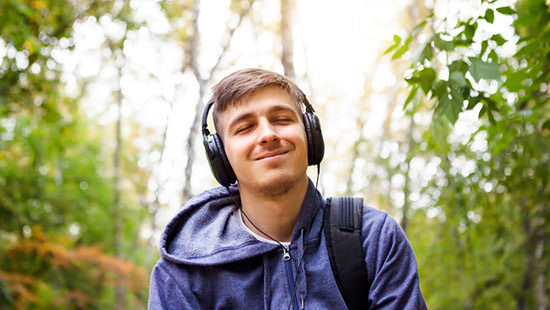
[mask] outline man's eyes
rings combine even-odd
[[[287,116],[278,116],[273,118],[269,121],[275,124],[279,124],[283,125],[290,124],[296,121],[294,118]],[[246,132],[256,126],[256,123],[244,123],[241,125],[236,127],[235,131],[235,134],[241,134]]]
[[[252,125],[243,125],[245,126],[238,127],[235,131],[235,133],[240,134],[238,133],[242,133],[246,131],[251,128],[252,128]]]
[[[288,117],[278,117],[274,120],[277,122],[292,122],[292,119]]]

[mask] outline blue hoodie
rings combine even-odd
[[[154,268],[151,277],[149,303],[149,309],[347,309],[331,270],[323,229],[324,200],[310,181],[309,186],[292,235],[289,250],[291,260],[283,260],[283,249],[278,245],[260,241],[248,232],[233,214],[238,208],[225,187],[219,187],[202,193],[191,199],[166,227],[161,239],[160,249],[162,257]],[[427,309],[419,287],[417,266],[414,254],[401,228],[387,213],[364,206],[362,234],[364,239],[363,246],[370,285],[370,291],[364,293],[369,302],[369,309]]]

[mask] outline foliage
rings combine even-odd
[[[129,29],[133,25],[129,18],[131,6],[114,1],[90,1],[70,2],[54,0],[20,1],[0,1],[0,49],[7,51],[0,59],[0,169],[0,277],[0,308],[28,309],[37,308],[114,308],[114,286],[120,285],[125,288],[128,307],[143,307],[147,283],[144,269],[131,261],[148,264],[146,249],[137,247],[140,225],[144,221],[145,211],[136,199],[129,195],[122,200],[122,243],[119,250],[127,260],[113,257],[115,248],[112,211],[113,190],[108,155],[103,146],[102,130],[91,131],[92,120],[85,118],[79,104],[83,91],[75,98],[66,96],[61,67],[58,63],[60,52],[73,49],[72,32],[75,21],[93,16],[109,15],[124,21]],[[132,186],[123,187],[129,194],[138,189],[142,191],[149,172],[137,167],[135,149],[128,146],[123,154],[122,171],[131,177]]]
[[[433,110],[433,125],[422,136],[428,144],[425,156],[436,156],[441,163],[439,173],[421,190],[431,195],[434,206],[415,212],[411,237],[418,246],[419,263],[423,274],[422,284],[430,306],[434,308],[474,308],[517,309],[544,307],[544,298],[549,295],[549,288],[544,284],[550,275],[549,230],[545,224],[550,218],[549,160],[550,156],[550,125],[548,104],[550,100],[550,6],[543,0],[521,0],[513,8],[498,1],[483,1],[477,14],[446,28],[447,18],[440,19],[431,14],[417,26],[405,40],[395,35],[393,45],[386,50],[395,60],[409,52],[411,41],[422,34],[426,38],[416,52],[406,81],[411,87],[403,108],[414,114],[427,107]],[[453,126],[464,111],[478,111],[478,127],[462,141],[456,141]],[[513,35],[501,27],[491,27],[497,20],[501,21],[512,20]],[[427,216],[428,210],[438,216]],[[512,50],[511,56],[504,54]]]
[[[409,50],[410,43],[428,25],[432,26],[432,34],[423,43],[413,60],[410,73],[406,80],[411,86],[411,92],[404,105],[406,109],[418,90],[422,90],[423,94],[434,104],[436,120],[443,116],[452,123],[456,122],[460,112],[473,109],[479,103],[483,105],[478,116],[485,115],[494,124],[496,114],[502,113],[501,117],[528,108],[539,109],[539,106],[526,107],[530,100],[535,100],[545,103],[548,99],[546,88],[541,89],[550,79],[549,45],[550,37],[550,10],[543,0],[519,1],[517,11],[509,6],[498,6],[499,1],[489,1],[481,14],[459,22],[450,29],[441,29],[434,24],[446,24],[448,19],[438,20],[431,14],[414,28],[405,41],[398,36],[394,36],[394,43],[384,53],[395,51],[392,58],[397,59]],[[514,22],[516,36],[504,38],[504,34],[496,32],[489,25],[494,23],[495,14],[507,17],[518,16]],[[506,45],[515,45],[517,50],[512,58],[498,57]],[[491,81],[497,82],[499,90],[495,92],[488,87]],[[547,115],[542,115],[541,126],[549,127]],[[441,54],[446,62],[440,65],[437,58]]]
[[[428,14],[420,0],[414,2],[423,18],[407,37],[393,36],[393,43],[386,51],[394,59],[411,63],[405,79],[410,88],[404,103],[405,121],[396,126],[392,100],[399,97],[399,84],[386,91],[390,102],[379,145],[360,136],[354,150],[358,165],[366,167],[367,178],[360,171],[355,178],[369,180],[360,186],[369,191],[382,193],[380,203],[403,209],[402,218],[409,221],[407,232],[418,258],[422,288],[431,309],[504,309],[545,308],[541,296],[549,296],[550,259],[549,252],[550,189],[548,183],[550,151],[550,126],[548,105],[550,93],[550,12],[548,0],[520,0],[512,4],[498,0],[461,1],[467,8],[462,14],[441,16],[434,7],[450,1],[426,1]],[[78,80],[79,93],[72,97],[66,95],[59,54],[73,49],[73,25],[79,21],[108,19],[124,22],[126,35],[139,26],[132,19],[134,1],[91,0],[83,1],[37,0],[0,0],[0,169],[0,309],[69,308],[116,308],[116,287],[123,287],[127,308],[143,308],[146,297],[146,272],[156,257],[140,238],[141,227],[148,219],[147,209],[151,171],[136,164],[141,155],[133,142],[143,135],[142,127],[128,117],[123,119],[120,165],[120,210],[113,211],[116,179],[113,175],[114,131],[110,124],[102,127],[82,113],[81,102],[86,93],[87,82]],[[166,39],[174,41],[184,50],[181,73],[210,66],[203,60],[213,55],[211,45],[199,41],[199,0],[157,1],[167,23]],[[124,57],[126,36],[118,41],[105,38],[103,66],[114,65],[119,78],[132,70],[119,57]],[[229,1],[228,37],[214,68],[230,48],[231,37],[253,1]],[[275,28],[256,21],[249,25],[259,37]],[[113,101],[125,97],[119,83],[113,89]],[[121,243],[114,240],[116,220],[120,220]],[[429,127],[419,121],[429,112],[433,121]],[[395,204],[395,193],[403,195],[403,203]],[[362,107],[360,114],[377,110],[372,107]],[[422,167],[435,166],[433,175]],[[362,101],[371,100],[367,90]],[[195,80],[206,83],[207,76]]]
[[[104,301],[109,289],[116,283],[120,283],[135,293],[139,293],[146,289],[146,275],[143,269],[129,262],[105,255],[103,250],[96,246],[75,246],[73,242],[66,237],[62,237],[52,240],[42,232],[40,227],[36,226],[29,237],[12,245],[6,250],[1,269],[10,272],[0,272],[0,276],[10,287],[14,305],[16,309],[30,308],[51,309],[59,308],[92,309],[100,309],[110,305]]]

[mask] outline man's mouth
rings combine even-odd
[[[289,152],[287,151],[274,151],[276,152],[271,152],[265,153],[255,159],[258,160],[269,159],[278,157],[283,155]]]

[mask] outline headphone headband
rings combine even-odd
[[[207,136],[210,135],[210,132],[207,127],[207,119],[209,111],[215,102],[212,100],[210,100],[205,107],[205,108],[202,119],[202,132],[203,136]]]
[[[315,111],[313,107],[310,103],[305,94],[300,90],[302,97],[302,102],[301,102],[305,107],[307,112],[314,114],[315,114]]]

